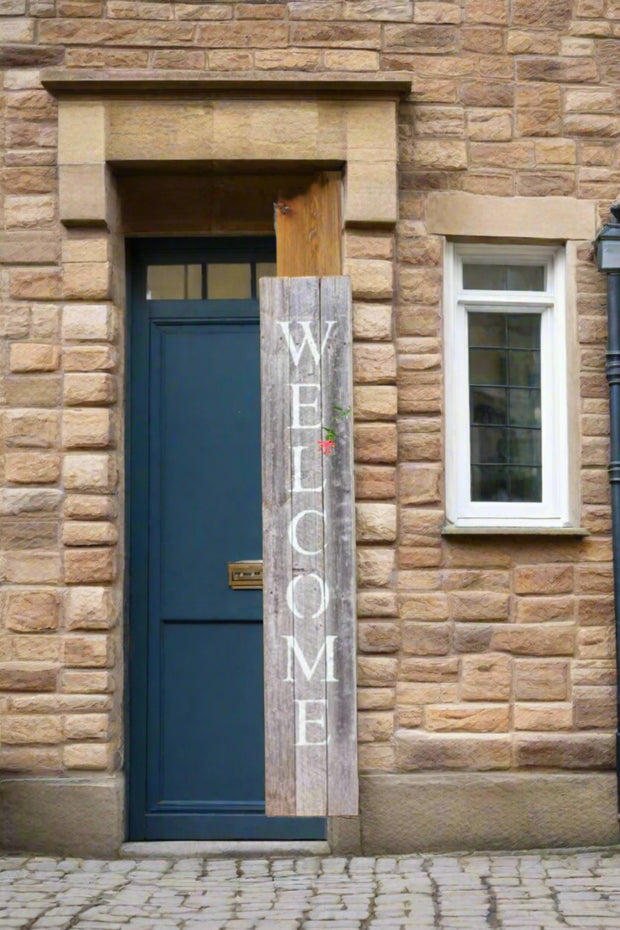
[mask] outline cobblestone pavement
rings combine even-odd
[[[61,930],[296,930],[521,930],[566,930],[570,928],[620,928],[620,851],[570,853],[384,857],[374,858],[223,859],[95,860],[12,857],[0,858],[0,927],[27,930],[50,928]]]

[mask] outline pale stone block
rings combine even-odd
[[[57,489],[26,489],[16,488],[14,489],[0,489],[0,515],[7,516],[13,516],[21,514],[42,513],[52,513],[59,509],[63,494]]]
[[[388,304],[371,304],[355,302],[353,309],[353,330],[354,338],[359,340],[380,341],[389,341],[392,336],[392,307]]]
[[[115,312],[112,306],[104,304],[86,304],[76,305],[70,304],[63,307],[62,324],[62,331],[63,339],[69,341],[112,341],[115,336]]]
[[[347,131],[347,161],[355,161],[368,163],[377,162],[388,162],[395,166],[397,161],[396,102],[392,100],[379,100],[375,101],[357,101],[348,103],[346,111]]]
[[[108,491],[114,488],[116,483],[116,464],[113,456],[105,454],[80,454],[76,453],[65,455],[63,466],[63,478],[65,488],[69,490],[88,491]]]
[[[390,345],[379,344],[356,344],[353,349],[354,379],[355,383],[393,383],[396,379],[396,357],[394,347]]]
[[[12,299],[43,301],[60,299],[62,284],[61,271],[56,269],[50,270],[34,270],[28,271],[16,270],[10,272],[9,285],[9,292]]]
[[[545,210],[541,214],[539,197],[512,197],[510,203],[510,211],[505,209],[505,198],[452,191],[429,193],[427,201],[427,223],[429,232],[438,234],[451,235],[502,237],[514,237],[527,236],[535,238],[589,240],[595,236],[597,220],[593,203],[569,197],[545,197]]]
[[[356,508],[356,526],[358,542],[391,542],[395,541],[397,532],[397,510],[395,505],[383,503],[357,503]]]
[[[436,504],[441,501],[441,485],[442,471],[440,466],[401,463],[399,467],[399,502],[405,505]]]
[[[67,410],[63,411],[62,426],[63,446],[68,449],[79,448],[104,448],[110,445],[112,437],[112,416],[109,409],[88,408],[76,410]]]
[[[345,226],[359,224],[394,225],[398,218],[397,187],[397,174],[395,161],[377,162],[348,161],[346,175],[344,219]]]
[[[107,237],[96,234],[94,235],[87,235],[73,236],[62,241],[62,257],[63,263],[106,262],[109,260],[109,241]]]
[[[354,451],[356,463],[392,463],[396,461],[397,455],[397,440],[396,425],[392,423],[356,423],[354,429]]]
[[[398,661],[396,658],[377,656],[359,656],[357,665],[358,673],[357,682],[359,686],[364,687],[368,686],[377,687],[382,687],[386,685],[392,685],[396,682],[398,667]]]
[[[385,386],[373,385],[371,386],[359,386],[354,388],[354,410],[356,419],[372,420],[395,419],[397,412],[397,391],[395,386]]]
[[[413,153],[413,164],[415,168],[438,170],[465,170],[468,164],[466,142],[457,140],[447,140],[435,141],[418,139],[415,143]],[[429,231],[436,231],[429,228]]]
[[[95,739],[100,740],[109,738],[109,718],[107,714],[103,714],[88,713],[86,714],[80,714],[66,715],[64,719],[64,735],[67,740],[88,740]]]
[[[62,755],[64,765],[67,769],[74,770],[102,770],[108,768],[111,760],[111,752],[108,744],[97,744],[85,743],[83,744],[74,744],[64,747]]]
[[[7,581],[16,584],[54,584],[59,582],[61,578],[61,572],[60,557],[58,553],[41,550],[13,550],[7,552],[5,556],[5,573]]]
[[[118,530],[114,524],[102,521],[92,522],[70,521],[63,524],[62,539],[65,546],[97,546],[114,545],[118,540]]]
[[[113,626],[116,620],[116,612],[112,589],[105,587],[95,586],[71,588],[67,591],[65,605],[65,622],[68,629],[107,629]]]
[[[18,409],[6,411],[5,424],[5,439],[8,447],[16,446],[20,447],[47,448],[56,446],[59,436],[59,414],[55,411]]]
[[[81,263],[69,263],[64,265],[63,278],[63,295],[65,299],[94,300],[104,300],[110,297],[111,281],[111,265],[106,262],[85,262]]]
[[[5,476],[8,481],[21,484],[44,484],[57,482],[60,476],[60,457],[57,453],[33,452],[11,452],[6,454],[5,461]]]
[[[374,259],[348,259],[345,266],[345,274],[350,275],[353,298],[375,299],[390,298],[393,292],[393,267],[390,261]]]
[[[169,160],[171,145],[175,147],[177,159],[205,159],[221,157],[231,157],[237,141],[245,128],[244,151],[239,151],[236,157],[250,156],[249,131],[247,124],[248,109],[232,99],[226,103],[205,100],[159,101],[118,99],[110,102],[106,107],[108,116],[106,146],[107,161],[141,159],[147,151],[150,159]],[[234,133],[230,138],[215,130],[214,109],[224,118],[222,127]],[[104,159],[84,158],[80,162],[98,162]],[[239,117],[238,112],[240,107],[244,111]],[[254,157],[262,157],[257,153]]]
[[[96,494],[70,494],[65,498],[64,507],[64,514],[67,519],[94,519],[111,518],[116,516],[117,510],[115,497]]]
[[[394,716],[392,712],[378,712],[374,713],[362,713],[358,714],[358,722],[357,735],[359,743],[378,742],[385,742],[390,739],[394,726]]]
[[[509,700],[511,691],[512,665],[512,659],[508,656],[488,653],[484,655],[464,656],[462,667],[461,698],[465,700],[480,701]]]
[[[573,725],[573,708],[571,703],[559,703],[514,704],[514,726],[516,730],[553,731],[571,729]]]
[[[32,591],[23,592],[9,590],[6,595],[5,610],[6,627],[17,632],[34,632],[54,630],[58,628],[59,620],[59,600],[57,594],[52,592]]]
[[[357,547],[357,574],[359,586],[376,587],[382,587],[390,584],[396,565],[396,554],[393,549],[383,548]]]
[[[389,618],[398,616],[398,609],[395,592],[387,590],[380,590],[374,591],[366,590],[358,591],[357,604],[358,618]]]
[[[117,353],[111,346],[103,345],[93,346],[69,346],[64,349],[63,355],[65,371],[80,371],[113,370],[117,363]]]
[[[61,742],[62,738],[61,718],[48,715],[41,716],[29,714],[20,716],[4,716],[0,724],[0,740],[6,744],[30,744],[34,743],[53,744]]]
[[[68,406],[111,404],[116,400],[116,379],[112,375],[104,373],[67,373],[64,378],[63,393],[64,403]]]
[[[398,652],[400,645],[400,629],[398,623],[390,621],[365,621],[358,626],[358,647],[360,652],[373,654],[392,653]]]
[[[104,102],[93,100],[85,101],[65,98],[60,102],[58,119],[59,127],[58,150],[58,161],[60,165],[102,164],[105,160],[106,116]]]
[[[92,668],[112,666],[113,660],[113,651],[111,641],[108,636],[100,634],[86,634],[82,635],[68,635],[64,640],[65,661],[66,667]]]
[[[37,228],[50,224],[55,219],[56,203],[54,196],[50,194],[28,194],[24,195],[7,195],[5,199],[5,216],[7,229],[14,229]]]
[[[28,43],[34,41],[34,20],[30,18],[19,17],[12,19],[0,19],[0,41],[2,44],[23,43]]]
[[[34,305],[31,310],[31,325],[30,334],[33,338],[48,339],[57,339],[59,334],[60,309],[54,305]]]
[[[472,736],[464,734],[428,734],[421,731],[399,730],[395,732],[397,765],[404,770],[445,769],[471,769],[479,771],[510,768],[512,761],[512,741],[510,735],[502,736],[483,734]]]
[[[395,692],[393,688],[360,688],[357,693],[358,708],[361,710],[383,710],[393,708],[395,703]]]
[[[483,733],[505,732],[509,729],[510,721],[510,712],[507,704],[503,706],[489,705],[434,705],[425,709],[424,720],[425,728],[430,731],[453,732],[461,731]]]
[[[106,671],[64,670],[62,678],[62,691],[71,694],[101,694],[112,693],[115,689],[115,683],[113,675]]]
[[[10,347],[9,360],[10,371],[17,372],[53,371],[58,369],[60,358],[60,350],[58,346],[54,345],[31,343],[12,343]]]
[[[96,164],[59,164],[58,184],[59,196],[59,218],[67,226],[79,226],[88,225],[103,226],[108,223],[110,201],[108,168],[102,163]]]
[[[116,576],[116,557],[114,548],[77,548],[75,549],[66,549],[64,554],[65,572],[65,580],[68,584],[97,585],[113,581]]]

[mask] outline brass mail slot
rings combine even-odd
[[[228,583],[230,588],[235,589],[263,589],[263,564],[262,560],[247,560],[247,561],[228,562]]]

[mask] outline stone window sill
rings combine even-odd
[[[541,536],[583,538],[589,536],[590,532],[586,528],[576,526],[556,527],[537,526],[529,527],[519,526],[515,527],[507,526],[459,526],[448,524],[441,529],[442,536]]]

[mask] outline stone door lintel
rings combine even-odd
[[[397,99],[410,90],[410,78],[405,75],[293,74],[262,76],[240,74],[233,76],[165,72],[155,78],[153,74],[50,71],[43,75],[44,86],[59,98],[59,158],[60,220],[67,226],[114,226],[110,174],[115,165],[147,166],[170,162],[225,165],[266,163],[285,170],[302,165],[327,168],[345,165],[344,227],[392,227],[397,221]]]

